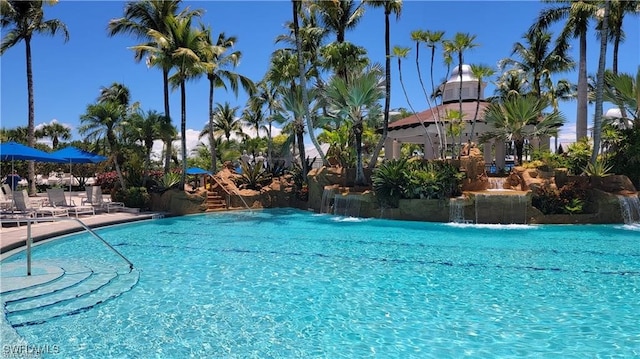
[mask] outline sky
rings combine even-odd
[[[129,47],[138,44],[140,40],[126,35],[108,36],[106,28],[110,19],[122,17],[125,1],[80,1],[62,0],[56,5],[45,8],[45,19],[58,19],[66,24],[71,37],[66,44],[61,35],[51,37],[37,34],[32,40],[33,73],[35,94],[35,125],[57,121],[72,127],[73,140],[81,140],[82,136],[77,132],[81,116],[89,104],[95,103],[100,90],[115,82],[124,83],[130,90],[132,100],[140,102],[142,109],[163,112],[162,75],[158,68],[147,68],[144,62],[136,63]],[[443,30],[447,39],[459,32],[475,35],[478,46],[465,52],[464,62],[470,64],[485,64],[497,68],[498,60],[510,56],[514,43],[519,42],[540,11],[551,5],[536,1],[405,1],[399,19],[391,19],[391,46],[412,47],[410,54],[402,63],[403,82],[409,95],[409,100],[404,96],[398,76],[397,60],[393,59],[391,108],[414,108],[417,112],[428,108],[416,73],[415,46],[409,34],[415,30]],[[184,1],[182,5],[205,10],[201,22],[211,27],[214,33],[224,32],[228,36],[236,36],[238,40],[234,49],[243,52],[242,60],[236,71],[256,81],[260,80],[267,70],[271,53],[281,46],[274,41],[277,36],[288,32],[284,26],[291,18],[291,1]],[[25,47],[23,42],[6,51],[0,58],[0,127],[9,129],[28,124]],[[355,30],[346,34],[347,41],[366,48],[371,61],[384,65],[384,14],[382,9],[367,7],[365,15]],[[187,109],[188,147],[193,148],[198,143],[198,133],[204,128],[208,114],[208,81],[204,78],[187,83]],[[619,71],[635,74],[640,63],[640,19],[636,16],[626,18],[625,27],[627,38],[620,48]],[[568,120],[561,130],[560,142],[574,142],[576,102],[561,103],[560,109]],[[246,104],[247,96],[241,90],[237,97],[230,91],[215,89],[215,102],[239,106],[238,116]],[[587,65],[589,74],[596,74],[600,43],[590,32]],[[180,95],[177,89],[171,92],[171,114],[178,129],[180,118]],[[423,46],[420,50],[420,64],[424,82],[429,83],[429,50]],[[441,55],[436,54],[434,82],[443,81],[446,71]],[[577,83],[577,70],[560,76]],[[577,41],[573,41],[571,56],[578,61]],[[484,94],[491,95],[494,87],[489,83]],[[607,66],[611,65],[611,48],[609,48]],[[588,116],[591,123],[594,110],[592,105]],[[605,104],[605,112],[611,105]]]

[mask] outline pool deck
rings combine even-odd
[[[109,213],[100,211],[96,211],[96,215],[81,215],[77,218],[90,228],[97,228],[110,225],[118,224],[151,219],[165,214],[157,212],[141,212],[139,213],[124,211],[113,212]],[[71,214],[69,218],[65,217],[59,218],[52,222],[33,223],[31,227],[33,241],[34,243],[54,237],[82,231],[85,229],[76,221],[68,218],[75,219]],[[10,251],[26,246],[27,234],[27,226],[24,220],[19,226],[6,227],[4,226],[0,227],[0,254],[4,254]],[[77,204],[81,203],[81,197],[79,193],[72,193],[72,199]]]

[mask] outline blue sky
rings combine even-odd
[[[118,1],[63,1],[45,9],[45,18],[58,18],[67,24],[71,39],[65,45],[62,36],[50,37],[39,35],[32,40],[36,126],[54,120],[72,127],[74,140],[82,138],[76,130],[87,105],[95,102],[101,88],[120,81],[130,88],[132,99],[141,103],[143,109],[163,111],[161,71],[134,61],[132,51],[127,48],[138,43],[137,38],[121,35],[108,38],[106,29],[109,20],[123,15],[124,2]],[[414,48],[409,33],[414,30],[444,30],[448,38],[460,31],[478,36],[475,41],[479,46],[465,53],[465,63],[495,66],[499,60],[510,55],[514,43],[520,40],[541,9],[549,5],[536,1],[405,1],[400,19],[391,21],[391,44]],[[291,18],[291,2],[285,1],[185,1],[183,5],[206,10],[202,22],[212,27],[214,32],[237,36],[238,40],[235,48],[244,54],[237,71],[257,81],[266,73],[271,52],[279,46],[274,43],[275,37],[286,32],[284,25]],[[1,91],[0,123],[4,129],[27,125],[27,99],[24,43],[20,43],[0,57]],[[366,48],[373,62],[384,63],[384,15],[381,9],[367,7],[365,15],[356,30],[347,34],[347,40]],[[187,84],[187,127],[191,144],[197,142],[197,134],[206,123],[208,108],[208,82],[204,79]],[[640,63],[640,23],[637,16],[627,18],[625,25],[627,38],[620,48],[620,72],[634,73]],[[427,108],[415,71],[415,49],[403,63],[402,72],[412,105],[418,112]],[[575,102],[563,103],[561,108],[568,120],[562,131],[561,142],[571,142],[575,137]],[[400,86],[396,61],[394,59],[391,108],[409,107]],[[596,73],[599,43],[592,32],[589,37],[588,72]],[[216,102],[228,101],[235,106],[244,107],[247,96],[241,93],[237,97],[218,88],[215,93]],[[171,109],[175,124],[179,127],[180,105],[179,90],[171,92]],[[428,50],[423,47],[420,53],[423,77],[428,83]],[[442,79],[446,69],[440,56],[436,57],[435,83]],[[562,76],[577,83],[577,72]],[[577,60],[577,42],[573,42],[572,57]],[[492,94],[493,86],[488,85],[486,95]],[[610,49],[607,66],[611,64]],[[591,106],[589,117],[594,114]]]

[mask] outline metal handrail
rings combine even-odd
[[[27,239],[26,243],[27,251],[27,275],[31,276],[31,250],[33,239],[31,233],[31,228],[32,222],[54,222],[70,220],[76,221],[83,228],[94,237],[99,240],[120,257],[129,265],[130,270],[134,269],[134,264],[121,253],[112,246],[83,222],[77,218],[69,217],[59,218],[61,217],[51,218],[32,218],[28,217],[26,218],[18,218],[11,220],[2,219],[2,223],[9,222],[14,222],[26,220],[27,222]]]

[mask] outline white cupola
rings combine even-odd
[[[454,66],[452,73],[447,82],[442,85],[443,103],[447,103],[461,100],[471,100],[484,99],[484,90],[486,86],[485,81],[481,85],[479,98],[477,93],[478,89],[478,79],[474,77],[471,71],[471,66],[463,63],[462,68],[462,77],[460,77],[459,66]],[[462,80],[462,87],[460,92],[460,83]]]

